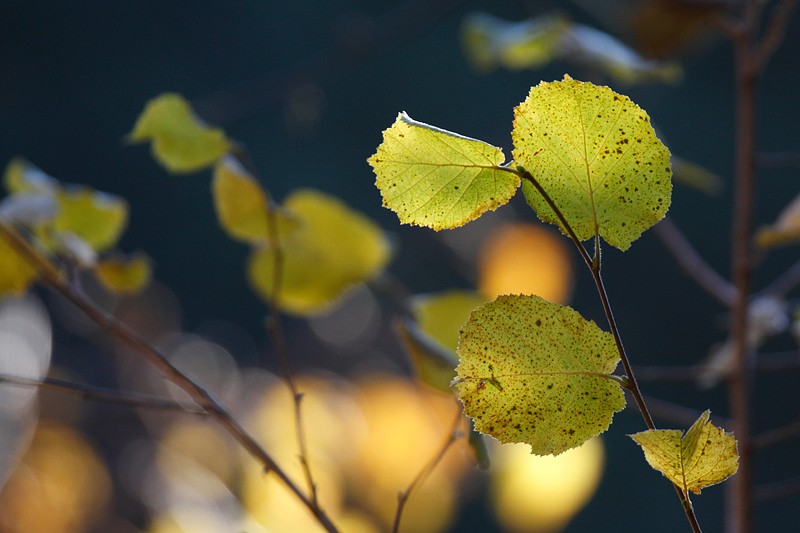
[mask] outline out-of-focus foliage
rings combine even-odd
[[[763,227],[756,233],[756,243],[762,248],[771,248],[786,245],[793,244],[800,241],[800,195],[798,195],[781,211],[776,220],[772,225]]]
[[[149,257],[142,253],[136,253],[130,256],[114,255],[99,261],[94,271],[98,279],[109,291],[117,293],[137,293],[149,284],[151,280],[151,263]]]

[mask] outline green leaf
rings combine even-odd
[[[527,99],[515,109],[513,136],[515,163],[529,171],[551,197],[581,241],[591,238],[598,234],[611,245],[624,250],[646,230],[660,220],[667,212],[671,199],[671,172],[669,151],[656,136],[647,114],[627,98],[614,92],[608,88],[574,80],[567,76],[561,81],[541,84],[532,88]],[[556,215],[532,185],[526,181],[522,186],[527,200],[542,220],[557,225],[566,234]]]
[[[282,261],[280,296],[281,307],[288,312],[300,315],[310,315],[322,312],[329,307],[353,285],[369,280],[383,269],[391,255],[390,246],[379,227],[365,216],[353,210],[337,198],[312,190],[298,190],[285,200],[284,206],[298,217],[302,227],[281,241]],[[269,246],[254,249],[248,265],[248,274],[252,285],[261,296],[268,300],[272,297],[275,278],[275,250]]]
[[[383,132],[383,141],[373,156],[368,161],[375,171],[377,186],[383,196],[383,205],[396,213],[402,223],[421,225],[438,230],[458,227],[508,202],[520,185],[520,177],[509,169],[500,167],[504,160],[503,150],[481,141],[461,136],[414,120],[404,113],[400,113],[392,126]]]
[[[115,195],[99,192],[90,188],[76,186],[58,190],[55,195],[58,208],[58,213],[51,223],[36,233],[43,242],[55,247],[52,238],[57,242],[59,235],[70,233],[79,237],[95,251],[100,252],[114,247],[127,226],[128,206],[125,200]]]
[[[471,290],[451,290],[440,293],[414,296],[411,302],[415,318],[423,332],[454,352],[457,348],[459,331],[469,317],[472,310],[487,302],[487,298]]]
[[[612,336],[570,308],[549,302],[537,296],[500,296],[495,301],[475,310],[461,331],[458,352],[460,358],[456,383],[466,413],[474,419],[477,430],[492,435],[504,443],[527,442],[536,455],[559,454],[608,429],[614,413],[625,407],[624,396],[616,377],[611,376],[619,361],[619,356]]]
[[[155,158],[169,171],[175,173],[191,173],[211,165],[231,149],[232,143],[227,139],[223,130],[209,127],[195,115],[188,101],[178,94],[165,93],[149,101],[127,138],[134,143],[152,141],[152,151]]]
[[[736,441],[733,435],[709,423],[710,411],[706,410],[685,434],[679,430],[648,430],[629,436],[643,448],[647,462],[671,481],[682,488],[685,492],[690,491],[699,494],[703,488],[719,483],[736,473],[738,469],[738,454]]]
[[[246,171],[236,159],[227,155],[216,164],[212,184],[212,192],[215,208],[220,225],[231,237],[250,244],[264,244],[270,241],[269,224],[269,198],[257,181]],[[299,227],[299,221],[284,209],[278,209],[275,214],[279,237],[285,237]]]

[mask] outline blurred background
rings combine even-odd
[[[92,294],[207,383],[287,465],[296,463],[290,397],[276,377],[280,370],[263,326],[268,309],[248,285],[243,267],[249,250],[220,231],[209,192],[210,172],[173,177],[155,163],[146,146],[129,146],[123,140],[148,100],[164,92],[181,92],[203,118],[246,146],[269,192],[279,202],[294,189],[310,187],[338,197],[382,226],[395,251],[386,273],[393,287],[414,295],[457,289],[490,293],[496,269],[540,281],[522,288],[568,304],[603,325],[602,311],[590,278],[565,240],[540,224],[521,198],[465,228],[443,233],[399,225],[395,214],[383,209],[367,160],[400,110],[422,121],[503,147],[510,155],[512,111],[534,85],[564,76],[608,85],[643,107],[672,154],[707,170],[702,181],[676,182],[670,215],[713,268],[728,275],[734,138],[732,51],[712,22],[724,2],[616,1],[288,1],[58,2],[7,0],[0,3],[0,163],[21,155],[61,181],[83,184],[124,197],[130,205],[130,223],[120,248],[145,251],[153,259],[155,283],[140,296],[115,299],[97,290]],[[313,526],[219,430],[196,417],[88,402],[54,391],[13,390],[2,423],[8,459],[1,463],[0,522],[3,531],[314,531]],[[390,324],[398,309],[378,285],[352,289],[338,306],[310,319],[287,317],[285,324],[292,363],[308,396],[306,422],[322,497],[345,531],[385,531],[390,525],[397,494],[442,444],[458,408],[452,399],[413,383],[409,362]],[[625,435],[644,430],[640,415],[630,405],[600,439],[554,460],[537,460],[508,447],[493,452],[494,467],[482,472],[461,440],[411,497],[403,531],[675,531],[687,527],[670,485],[643,461],[640,449]],[[727,338],[725,309],[688,279],[651,231],[624,254],[608,248],[603,256],[607,285],[629,354],[638,366],[700,365]],[[68,306],[44,290],[4,304],[0,316],[13,317],[4,331],[18,332],[22,315],[34,340],[34,371],[94,385],[180,396]],[[613,36],[659,63],[637,80],[568,53],[527,69],[499,57],[481,62],[469,53],[467,30],[511,38],[502,23],[556,15]],[[793,152],[800,146],[797,99],[800,23],[796,16],[763,78],[759,98],[759,148],[766,152]],[[656,412],[660,427],[688,427],[676,405],[727,416],[725,387],[659,379],[642,383],[645,394],[669,402]],[[756,380],[756,433],[791,421],[798,417],[797,367]],[[795,168],[764,168],[759,186],[758,225],[770,224],[799,190]],[[794,476],[800,465],[791,440],[758,457],[755,483],[766,484]],[[759,531],[790,531],[798,495],[760,501],[756,518]],[[706,531],[722,531],[724,485],[695,497],[695,508]],[[762,287],[797,260],[796,247],[770,252],[759,266],[755,286]],[[771,352],[796,350],[795,342],[786,334],[764,344]],[[19,353],[13,339],[3,341],[4,354]],[[19,370],[3,355],[4,372]]]

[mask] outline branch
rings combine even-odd
[[[785,36],[787,26],[797,2],[794,0],[782,0],[778,5],[768,27],[757,48],[754,53],[754,59],[755,67],[758,71],[762,71],[775,52],[780,46]]]
[[[193,401],[211,416],[252,456],[263,465],[266,472],[272,471],[278,478],[309,510],[324,529],[331,533],[338,531],[322,509],[315,502],[308,498],[278,464],[236,420],[209,392],[173,365],[161,351],[151,345],[139,334],[101,308],[81,292],[66,283],[53,265],[12,228],[0,223],[0,235],[6,238],[19,254],[37,269],[44,284],[71,302],[104,331],[130,347],[151,364],[167,379],[185,391]]]
[[[393,524],[392,533],[398,533],[403,512],[406,504],[413,490],[435,469],[451,446],[463,435],[458,429],[458,425],[463,420],[461,407],[459,405],[452,424],[447,436],[439,449],[426,465],[424,465],[404,491],[398,493],[398,503]]]
[[[789,268],[756,294],[753,299],[765,296],[785,296],[800,284],[800,260]]]
[[[78,396],[83,399],[110,404],[157,410],[176,411],[188,414],[203,416],[210,415],[205,410],[192,408],[169,399],[140,393],[123,391],[68,381],[50,377],[46,377],[40,380],[6,375],[0,375],[0,384],[24,387],[35,387],[51,389]]]
[[[762,448],[774,445],[785,441],[800,435],[800,419],[797,420],[765,432],[759,435],[753,436],[751,443],[754,448]]]
[[[635,367],[635,371],[637,378],[641,381],[695,381],[707,369],[701,365],[690,365],[688,366],[639,366]]]
[[[800,493],[800,478],[793,479],[756,486],[754,488],[754,499],[760,502],[773,499],[784,498],[794,496]]]
[[[661,222],[654,226],[654,232],[664,246],[672,255],[682,270],[709,294],[727,307],[731,306],[735,298],[736,292],[735,287],[714,270],[700,255],[687,239],[684,234],[669,217],[665,217]]]
[[[762,167],[767,168],[800,168],[800,153],[796,152],[761,152],[757,154],[757,164]]]
[[[657,417],[685,427],[691,426],[701,415],[702,411],[664,400],[659,399],[648,396],[645,396],[650,411]],[[730,430],[733,426],[733,422],[726,418],[722,418],[715,415],[714,418],[715,423],[721,427]]]

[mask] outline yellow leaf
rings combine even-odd
[[[151,279],[152,270],[150,260],[146,255],[138,253],[128,257],[116,256],[101,260],[94,269],[95,274],[104,287],[115,293],[128,294],[138,292],[148,285]]]
[[[414,316],[422,331],[426,334],[454,352],[457,348],[459,331],[469,317],[471,311],[487,302],[487,298],[473,291],[465,290],[452,290],[436,294],[415,296],[412,301]]]
[[[756,235],[756,243],[762,248],[770,248],[797,243],[800,239],[800,194],[781,211],[774,225],[761,228]]]
[[[402,112],[391,127],[383,132],[383,141],[375,153],[368,161],[376,173],[376,185],[381,192],[384,206],[395,212],[402,223],[421,225],[438,230],[458,227],[508,202],[520,184],[520,177],[509,169],[500,166],[504,160],[502,150],[481,141],[464,137],[414,120]]]
[[[706,410],[685,434],[679,430],[648,430],[630,436],[641,446],[650,465],[686,492],[690,491],[699,494],[703,488],[719,483],[736,473],[738,469],[738,457],[737,444],[734,436],[715,426],[709,422],[710,411]]]
[[[131,142],[141,142],[152,141],[153,156],[169,171],[175,173],[190,173],[210,166],[231,149],[231,143],[226,137],[222,129],[208,127],[193,112],[188,101],[178,94],[165,93],[149,101],[128,137]]]
[[[608,88],[574,80],[566,75],[562,81],[549,83],[543,82],[532,88],[527,99],[515,109],[513,136],[515,163],[528,170],[553,200],[581,241],[592,238],[597,234],[614,247],[624,251],[647,229],[663,218],[670,205],[672,185],[669,151],[656,136],[646,112],[624,96],[614,92]],[[528,202],[542,220],[557,225],[566,233],[557,216],[536,189],[526,180],[522,188]]]
[[[708,194],[714,194],[718,193],[724,184],[721,178],[706,168],[700,165],[676,156],[672,156],[671,160],[674,180],[690,186]]]
[[[455,374],[455,368],[458,363],[455,353],[427,335],[411,319],[398,319],[393,322],[393,329],[400,339],[418,380],[424,384],[442,392],[450,393],[450,386]]]
[[[270,206],[268,196],[255,179],[241,165],[233,156],[225,156],[216,164],[212,184],[212,191],[218,219],[221,226],[231,237],[252,244],[266,244],[271,238],[268,227]],[[278,226],[278,235],[283,238],[297,228],[299,221],[286,210],[279,209],[274,213]]]
[[[96,252],[102,252],[115,246],[127,225],[128,206],[124,199],[117,196],[96,191],[86,187],[71,187],[58,190],[55,196],[58,207],[58,213],[51,223],[37,231],[37,236],[49,246],[55,246],[59,235],[70,233],[82,239]]]
[[[37,279],[38,275],[35,269],[22,257],[17,252],[1,233],[0,236],[0,298],[12,294],[17,295],[25,293],[30,285]]]
[[[11,194],[52,192],[59,187],[59,183],[53,178],[45,173],[40,169],[23,158],[15,157],[10,161],[5,170],[4,175],[4,184],[7,191]]]
[[[280,299],[281,307],[288,312],[300,315],[309,315],[323,311],[332,304],[352,285],[369,280],[383,269],[390,256],[390,247],[379,227],[363,215],[351,209],[338,199],[314,190],[298,190],[285,200],[284,207],[298,216],[302,226],[286,238],[281,240],[282,256]],[[275,250],[270,246],[254,249],[248,265],[248,274],[253,286],[260,295],[267,299],[272,297],[274,280]]]
[[[521,442],[529,444],[535,455],[557,455],[608,429],[614,413],[625,407],[625,399],[616,377],[611,375],[619,361],[619,356],[612,336],[570,308],[549,302],[537,296],[500,296],[496,300],[473,311],[468,322],[461,329],[458,351],[460,362],[455,383],[466,414],[473,418],[478,431],[490,434],[504,443]]]

